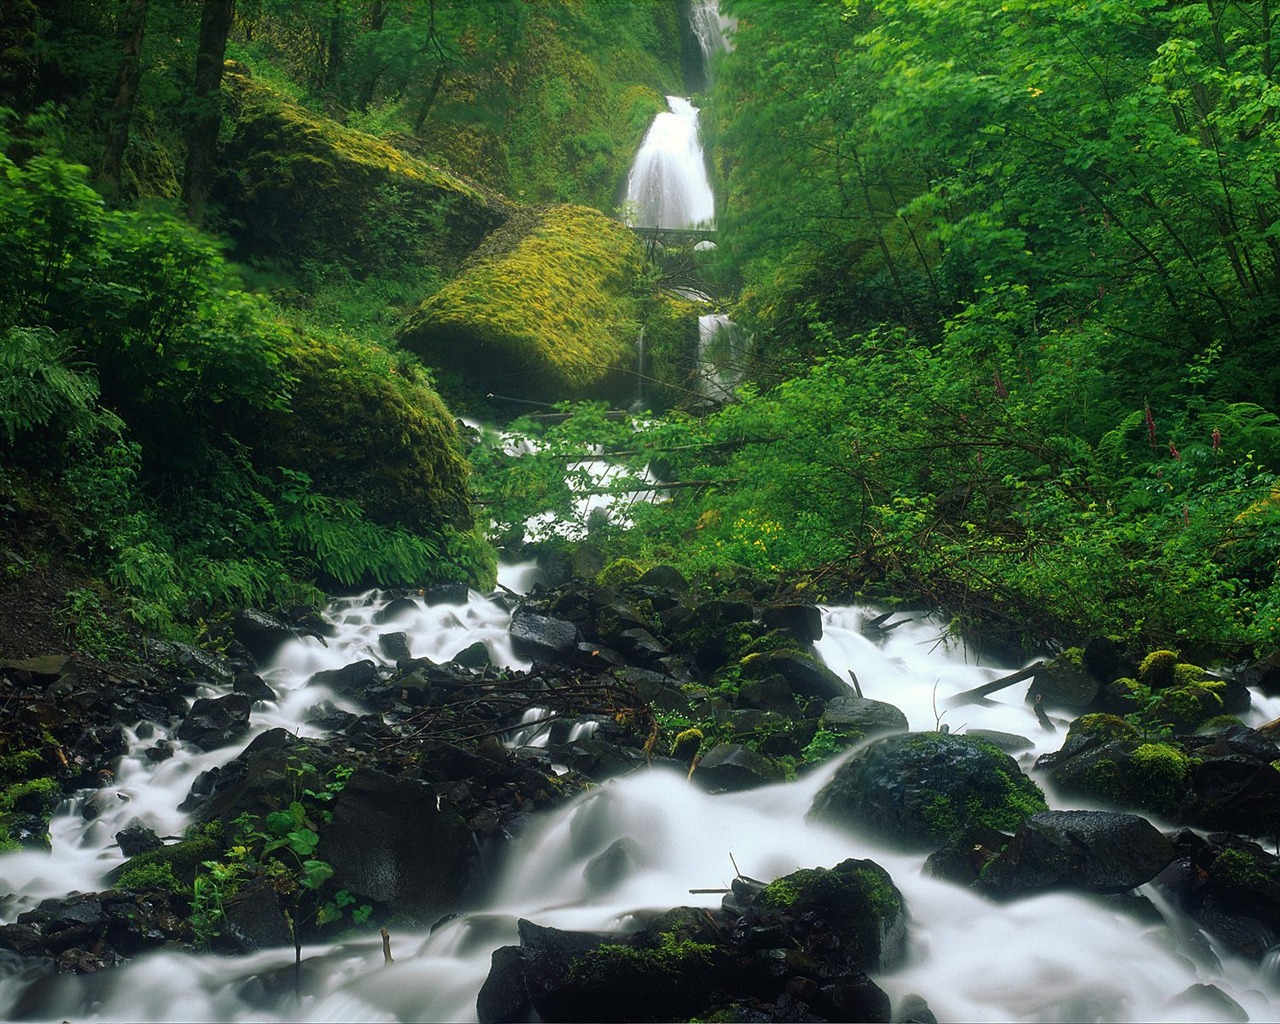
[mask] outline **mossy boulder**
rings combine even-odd
[[[498,195],[435,167],[380,140],[289,102],[237,65],[230,65],[223,79],[230,136],[220,147],[219,163],[223,170],[215,185],[214,197],[226,209],[240,257],[281,258],[293,263],[309,258],[344,262],[359,274],[374,268],[413,264],[453,268],[511,213],[511,204]]]
[[[637,291],[644,265],[643,249],[631,230],[590,208],[562,205],[521,212],[499,230],[452,281],[420,305],[400,331],[402,344],[422,357],[427,364],[478,382],[493,390],[525,399],[616,394],[622,390],[621,371],[634,368],[638,328]]]
[[[288,412],[267,412],[248,428],[265,464],[305,471],[321,494],[358,501],[369,519],[382,525],[401,526],[420,532],[438,532],[444,523],[468,527],[467,464],[461,452],[456,423],[419,368],[397,360],[378,347],[341,336],[327,337],[296,331],[284,351],[285,368],[294,380]]]
[[[935,732],[893,735],[870,743],[844,764],[815,798],[809,817],[858,830],[867,830],[910,849],[942,846],[974,823],[1002,831],[1011,831],[1029,816],[1048,809],[1040,788],[1023,774],[1014,759],[986,740]]]

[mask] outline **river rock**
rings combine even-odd
[[[770,759],[741,744],[716,744],[698,763],[692,777],[702,788],[710,792],[727,792],[745,790],[770,783],[783,781],[784,776],[780,767]]]
[[[262,701],[277,702],[278,696],[274,690],[257,674],[250,672],[239,672],[236,677],[233,686],[233,692],[241,693],[249,697],[254,703]]]
[[[162,847],[163,842],[154,831],[135,819],[128,824],[125,828],[117,832],[114,837],[123,855],[128,858]]]
[[[422,609],[413,598],[399,597],[390,601],[373,615],[372,621],[378,625],[401,622],[415,618]]]
[[[341,695],[359,696],[364,689],[374,684],[378,679],[377,665],[371,660],[365,659],[347,665],[339,669],[325,670],[314,673],[308,683],[309,686],[324,686]]]
[[[522,610],[513,615],[510,631],[513,647],[517,654],[538,660],[558,662],[572,656],[581,637],[578,627],[566,621]]]
[[[976,885],[980,891],[999,898],[1015,897],[1048,889],[1073,888],[1098,893],[1122,893],[1150,880],[1177,857],[1176,850],[1146,818],[1113,811],[1045,811],[1034,815],[1019,826],[1010,842],[980,876]]]
[[[397,662],[402,659],[412,657],[407,633],[403,631],[392,631],[378,635],[378,648],[381,653],[393,662]]]
[[[452,664],[468,668],[479,669],[485,669],[492,665],[491,655],[487,646],[481,641],[476,641],[454,655],[451,660]]]
[[[233,637],[245,647],[258,665],[264,665],[278,652],[281,647],[295,636],[294,630],[286,623],[275,617],[256,609],[241,609],[234,614],[232,624]]]
[[[293,934],[286,919],[277,894],[269,878],[259,877],[249,881],[233,896],[223,904],[223,919],[219,928],[218,947],[237,953],[248,953],[266,949],[293,945]]]
[[[1016,761],[993,745],[970,737],[931,732],[895,735],[872,741],[841,766],[828,784],[816,796],[809,816],[859,831],[864,829],[909,848],[926,848],[947,842],[974,821],[998,830],[1010,831],[1031,814],[1048,809],[1040,789],[1020,771]]]
[[[783,675],[775,674],[761,678],[748,679],[739,687],[735,700],[737,705],[769,711],[789,717],[795,717],[799,711],[795,695]]]
[[[1049,708],[1079,711],[1090,707],[1098,697],[1099,682],[1087,669],[1078,648],[1072,652],[1061,654],[1039,668],[1027,690],[1026,701],[1032,704],[1040,703]]]
[[[428,607],[435,607],[441,605],[465,605],[469,598],[469,589],[465,583],[455,582],[438,584],[425,588],[422,592],[423,603]]]
[[[907,718],[897,707],[885,702],[863,698],[851,693],[826,701],[823,713],[823,726],[850,735],[856,734],[861,737],[871,737],[894,732],[906,732],[909,728]]]
[[[243,693],[231,693],[219,698],[204,698],[196,701],[177,732],[178,738],[190,742],[204,750],[213,750],[228,744],[248,731],[252,699]]]
[[[761,623],[769,629],[783,629],[797,641],[803,643],[812,643],[821,639],[823,634],[821,611],[813,605],[788,604],[768,606],[761,610]]]
[[[750,675],[758,677],[775,674],[781,675],[797,696],[827,700],[851,695],[850,686],[827,667],[821,660],[811,653],[794,648],[785,648],[764,653],[750,660]]]
[[[429,785],[412,779],[392,776],[372,768],[360,768],[349,778],[334,804],[332,821],[322,828],[320,854],[334,866],[334,884],[368,900],[382,903],[427,923],[454,909],[471,882],[477,862],[476,844],[470,830],[450,806],[442,805]]]

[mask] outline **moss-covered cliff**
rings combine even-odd
[[[422,304],[401,330],[401,344],[419,354],[428,365],[447,369],[488,388],[522,397],[553,398],[597,394],[607,389],[612,371],[633,366],[638,328],[638,296],[644,264],[643,250],[631,231],[592,208],[560,205],[522,212],[497,231],[456,278]]]

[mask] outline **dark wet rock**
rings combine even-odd
[[[382,654],[392,661],[397,662],[402,659],[411,657],[411,653],[407,634],[403,631],[396,631],[381,634],[378,638],[378,647]]]
[[[421,610],[421,606],[414,599],[406,597],[400,597],[392,600],[374,614],[372,620],[374,624],[381,625],[406,621],[416,617]]]
[[[174,749],[169,741],[162,739],[151,747],[146,748],[143,752],[147,759],[154,762],[158,762],[166,760],[170,758],[174,755]]]
[[[761,610],[761,622],[767,628],[784,630],[797,641],[803,643],[811,643],[821,639],[823,634],[821,612],[815,605],[770,605]]]
[[[976,885],[980,891],[999,898],[1016,897],[1048,889],[1072,888],[1099,893],[1118,893],[1127,891],[1152,879],[1178,856],[1176,851],[1166,838],[1143,817],[1116,811],[1047,811],[1032,816],[1019,826],[1010,842],[981,875]]]
[[[693,780],[702,788],[710,792],[727,792],[744,790],[783,780],[784,776],[781,768],[770,759],[741,744],[717,744],[701,758],[692,776]]]
[[[978,823],[970,825],[954,838],[927,858],[924,867],[924,874],[963,886],[973,885],[1007,845],[1012,836]]]
[[[213,750],[229,744],[248,731],[252,701],[250,697],[242,693],[231,693],[219,698],[203,698],[196,701],[177,732],[177,738],[191,743],[205,750]]]
[[[1168,1008],[1197,1019],[1245,1024],[1250,1020],[1248,1013],[1236,1000],[1213,984],[1194,984],[1166,1002]]]
[[[115,839],[123,855],[128,858],[162,847],[164,843],[153,830],[135,820],[115,834]]]
[[[112,791],[100,791],[92,794],[82,802],[81,815],[86,821],[94,821],[104,813],[108,813],[126,799],[122,794]]]
[[[491,667],[492,661],[489,649],[482,641],[476,641],[453,656],[451,660],[453,664],[468,668],[481,669]]]
[[[168,642],[174,664],[182,671],[192,678],[203,678],[220,685],[229,686],[233,683],[237,670],[235,665],[228,659],[221,656],[181,642]]]
[[[610,891],[622,883],[631,873],[644,864],[645,860],[643,849],[637,841],[624,837],[617,840],[587,863],[583,870],[584,878],[592,892],[602,894]]]
[[[232,632],[236,640],[245,647],[258,665],[264,665],[276,654],[283,645],[296,636],[295,632],[288,624],[264,612],[253,609],[241,609],[234,614],[232,625]]]
[[[994,730],[969,728],[965,730],[964,735],[988,741],[1010,755],[1033,749],[1035,745],[1032,740],[1020,735]]]
[[[904,996],[894,1011],[892,1020],[901,1024],[938,1024],[937,1018],[928,1005],[927,1000],[916,994],[912,993]]]
[[[1099,683],[1086,667],[1080,649],[1073,649],[1054,658],[1037,670],[1027,691],[1026,700],[1030,704],[1040,703],[1049,708],[1079,711],[1090,707],[1098,697]]]
[[[264,877],[251,880],[238,892],[223,904],[223,917],[219,929],[218,945],[233,952],[247,953],[259,950],[293,945],[293,935],[271,880]]]
[[[246,695],[254,702],[265,701],[274,702],[278,701],[278,696],[272,688],[257,674],[249,672],[242,672],[237,675],[233,685],[233,692]]]
[[[1112,715],[1088,715],[1074,721],[1061,750],[1043,756],[1036,764],[1061,792],[1121,807],[1146,809],[1177,822],[1256,835],[1275,835],[1280,828],[1280,776],[1271,763],[1280,759],[1280,749],[1263,735],[1240,725],[1209,736],[1181,736],[1169,741],[1147,742],[1131,724]]]
[[[357,696],[367,687],[371,686],[378,681],[378,667],[372,660],[364,659],[336,669],[317,672],[311,678],[308,685],[326,687],[341,695]]]
[[[788,717],[794,717],[799,711],[795,696],[790,686],[781,674],[745,680],[738,691],[736,700],[739,706],[753,707],[781,714]]]
[[[423,603],[428,607],[433,607],[441,605],[465,605],[469,598],[469,591],[466,583],[442,583],[423,589],[422,594]]]
[[[932,732],[895,735],[872,741],[838,769],[834,778],[817,794],[809,816],[857,830],[865,829],[910,848],[936,847],[961,833],[969,824],[978,823],[1009,832],[1031,814],[1048,809],[1040,789],[1023,774],[1015,761],[990,743],[968,737]]]
[[[793,648],[766,652],[750,660],[749,675],[756,677],[778,674],[783,677],[796,695],[808,698],[816,697],[825,700],[851,695],[850,686],[833,672],[813,654]]]
[[[1247,666],[1238,673],[1238,680],[1244,685],[1257,687],[1262,693],[1271,696],[1280,694],[1280,651],[1271,653]]]
[[[190,939],[190,931],[184,919],[186,909],[172,894],[160,891],[130,892],[85,893],[44,900],[33,910],[20,914],[16,924],[0,926],[0,949],[9,949],[25,957],[54,957],[58,973],[91,973],[121,963],[124,958],[171,943]]]
[[[683,574],[677,569],[669,565],[658,565],[648,570],[639,577],[637,585],[647,589],[667,592],[678,598],[683,598],[690,592],[690,584]]]
[[[825,728],[869,738],[887,733],[906,732],[909,727],[906,717],[899,709],[889,703],[863,698],[850,692],[827,701],[823,713],[823,724]]]
[[[432,788],[422,782],[362,767],[349,778],[333,807],[333,820],[321,830],[321,847],[335,871],[334,884],[364,898],[393,906],[399,911],[429,921],[455,908],[470,884],[478,859],[472,833],[452,808],[441,804]]]
[[[521,944],[497,950],[476,1006],[481,1022],[523,1020],[643,1020],[714,1019],[776,1021],[889,1020],[889,1000],[865,972],[899,965],[905,948],[905,915],[900,895],[887,874],[873,862],[849,860],[832,869],[805,869],[766,885],[739,877],[734,880],[734,897],[721,909],[675,908],[652,918],[639,932],[623,937],[556,931],[520,922]]]
[[[0,660],[0,670],[4,670],[24,685],[52,682],[59,678],[67,668],[70,661],[69,656],[64,654],[52,654],[24,659]]]
[[[510,631],[513,646],[517,654],[539,660],[555,662],[564,660],[573,654],[581,637],[578,627],[566,621],[521,610],[513,616]]]

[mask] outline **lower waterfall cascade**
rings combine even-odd
[[[651,769],[611,781],[547,815],[515,840],[498,874],[465,912],[429,930],[395,934],[395,963],[384,967],[377,933],[302,948],[305,983],[300,1004],[256,980],[291,968],[293,949],[272,949],[234,958],[183,951],[157,951],[98,974],[25,977],[11,960],[0,959],[0,1016],[28,1020],[476,1020],[476,997],[496,947],[515,942],[518,918],[557,928],[626,932],[642,911],[717,904],[720,896],[694,895],[689,890],[726,885],[736,869],[765,881],[802,867],[829,866],[852,856],[872,858],[888,870],[907,902],[909,953],[905,966],[875,979],[897,1004],[911,994],[922,996],[939,1020],[1203,1020],[1205,1006],[1172,998],[1196,985],[1213,984],[1236,1000],[1254,1020],[1273,1019],[1279,1009],[1273,977],[1231,956],[1207,963],[1168,913],[1169,923],[1142,923],[1090,897],[1060,891],[1000,905],[921,873],[921,858],[805,819],[805,809],[842,760],[838,757],[797,780],[740,793],[709,795],[675,773]],[[165,836],[181,835],[186,816],[175,809],[200,771],[226,760],[232,747],[205,754],[174,738],[175,756],[158,764],[139,756],[144,740],[136,728],[109,792],[118,798],[91,822],[81,815],[83,797],[62,806],[53,823],[53,852],[5,854],[0,920],[8,922],[46,896],[105,888],[105,874],[123,860],[111,837],[128,821],[138,818]],[[855,670],[863,694],[898,705],[916,731],[938,727],[940,701],[1002,675],[1000,670],[975,664],[963,645],[942,642],[940,624],[927,618],[909,622],[873,643],[860,628],[876,612],[861,607],[825,607],[817,652],[840,676]],[[326,645],[309,636],[290,641],[261,673],[281,699],[257,705],[251,736],[277,726],[308,736],[307,710],[324,695],[306,684],[315,673],[367,657],[388,664],[377,645],[378,615],[391,598],[377,591],[332,601],[324,616],[337,630]],[[398,620],[414,656],[444,660],[478,640],[497,666],[529,668],[511,646],[509,602],[472,592],[463,603],[417,606]],[[1003,693],[983,705],[950,712],[956,729],[996,729],[1036,737],[1021,764],[1060,744],[1061,734],[1043,731],[1028,704]],[[585,865],[621,838],[639,844],[635,867],[604,893],[584,880]],[[500,582],[511,592],[526,590],[538,574],[532,564],[503,566]],[[1255,697],[1251,723],[1280,714],[1280,699]]]

